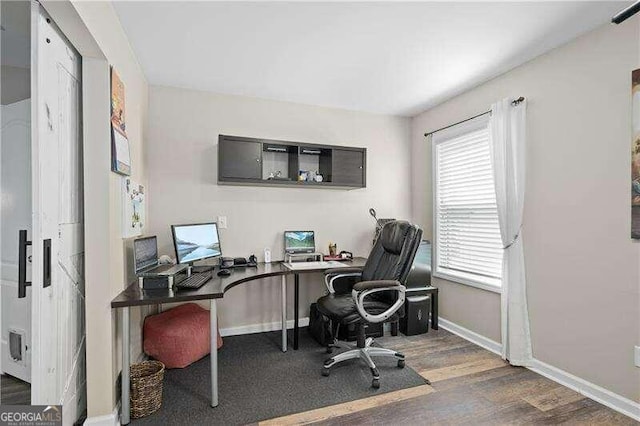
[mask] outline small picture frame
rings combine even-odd
[[[125,108],[125,92],[124,85],[113,67],[111,67],[111,159],[112,171],[119,174],[127,176],[131,175],[131,159],[129,142],[126,133]]]

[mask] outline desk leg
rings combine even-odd
[[[438,330],[438,289],[436,289],[431,295],[432,318],[431,327],[433,329]]]
[[[298,351],[299,333],[299,275],[297,272],[294,276],[294,334],[294,338],[293,349]]]
[[[130,315],[129,317],[130,309],[128,306],[121,309],[122,331],[122,364],[121,387],[121,424],[126,425],[130,423]]]
[[[287,351],[287,335],[286,312],[286,275],[282,275],[281,282],[281,317],[282,325],[281,323],[282,331],[281,329],[282,337],[282,351],[285,352]]]
[[[211,407],[215,407],[218,406],[218,363],[217,340],[217,307],[215,299],[210,299],[210,336],[211,340],[210,347],[210,358],[211,380]]]

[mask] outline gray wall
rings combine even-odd
[[[630,188],[631,96],[630,91],[631,71],[638,66],[638,17],[619,26],[607,25],[457,97],[414,118],[412,123],[413,195],[413,217],[431,233],[431,154],[422,134],[486,110],[491,103],[506,96],[525,96],[529,99],[528,116],[527,188],[523,230],[533,350],[535,358],[635,401],[640,400],[640,370],[633,364],[633,349],[640,333],[640,243],[630,240]],[[441,316],[494,340],[500,341],[500,295],[437,279],[436,284],[441,288],[443,304]]]
[[[30,98],[30,3],[25,1],[2,1],[0,5],[0,19],[3,29],[0,39],[0,60],[1,64],[0,73],[0,104],[6,105]]]
[[[410,197],[407,183],[410,179],[410,119],[244,97],[220,95],[183,89],[151,86],[149,102],[149,148],[146,155],[149,182],[148,233],[158,235],[160,252],[174,255],[169,228],[171,224],[216,220],[218,214],[228,217],[228,229],[220,230],[222,250],[226,256],[248,256],[254,252],[262,261],[264,247],[272,248],[272,258],[277,261],[283,257],[283,231],[287,229],[310,229],[316,231],[317,249],[327,252],[329,241],[337,243],[338,249],[352,251],[357,255],[368,255],[375,223],[368,213],[369,207],[375,207],[381,217],[410,218]],[[349,190],[217,186],[217,146],[219,134],[225,134],[316,143],[367,147],[367,189]],[[229,292],[219,306],[221,328],[269,323],[279,320],[279,280],[273,279],[236,287]],[[301,317],[308,315],[309,303],[324,293],[319,274],[301,277]]]
[[[27,99],[30,97],[30,69],[26,68],[7,66],[2,65],[0,70],[1,78],[1,92],[0,101],[2,105],[7,105]]]

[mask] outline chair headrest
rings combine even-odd
[[[414,228],[408,221],[398,221],[396,220],[385,224],[382,230],[379,238],[385,250],[386,251],[399,256],[402,251],[404,243],[405,243],[407,234]]]

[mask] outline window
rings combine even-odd
[[[435,246],[434,276],[499,292],[501,284],[503,248],[500,236],[493,176],[490,155],[488,117],[484,116],[437,133],[433,137]]]

